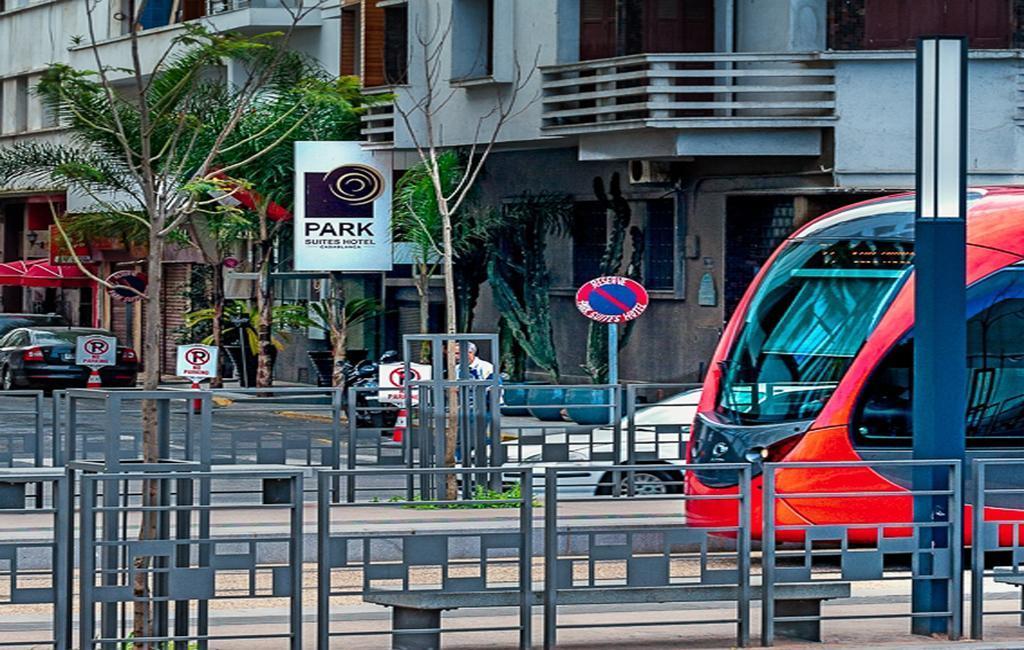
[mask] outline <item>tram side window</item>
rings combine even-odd
[[[1012,268],[987,279],[969,293],[969,306],[979,310],[968,321],[967,362],[968,374],[967,441],[968,447],[1024,447],[1024,269]],[[853,421],[853,429],[857,443],[869,446],[910,447],[912,432],[912,391],[913,339],[909,337],[893,348],[869,380]]]

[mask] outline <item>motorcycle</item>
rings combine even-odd
[[[397,410],[389,406],[380,406],[378,394],[371,390],[361,390],[357,392],[356,413],[356,419],[358,427],[367,428],[374,428],[383,430],[393,428],[397,420]],[[344,385],[346,389],[345,396],[347,407],[348,388],[373,389],[379,387],[378,374],[380,365],[397,362],[400,354],[392,349],[383,353],[378,361],[364,360],[354,365],[346,361],[341,368],[345,378]],[[371,408],[376,405],[381,408]]]

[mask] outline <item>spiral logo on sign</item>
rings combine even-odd
[[[371,166],[359,164],[352,164],[336,168],[324,175],[324,181],[328,186],[331,193],[336,197],[353,205],[364,205],[370,203],[380,197],[384,191],[385,179],[379,171]]]

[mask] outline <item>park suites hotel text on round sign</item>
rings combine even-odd
[[[390,219],[392,187],[390,157],[382,153],[363,150],[358,142],[298,142],[295,146],[295,269],[310,271],[388,271],[392,266]]]

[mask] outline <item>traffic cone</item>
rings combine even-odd
[[[86,388],[91,389],[100,389],[102,385],[100,376],[97,369],[92,369],[88,378],[87,384]]]
[[[407,428],[407,409],[400,409],[397,416],[394,430],[392,436],[392,441],[396,443],[400,443],[403,442],[405,429]]]

